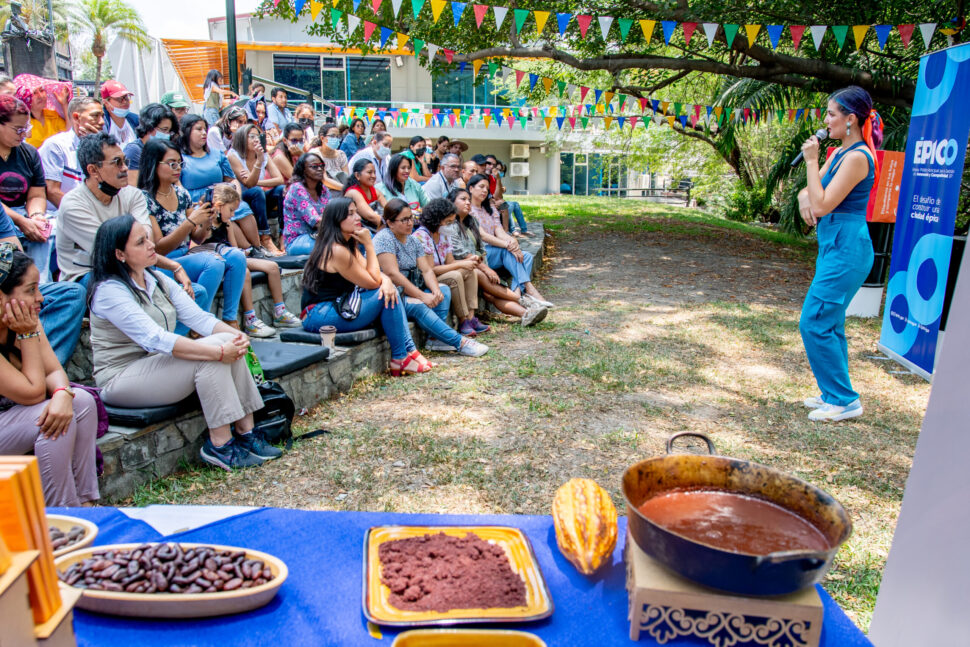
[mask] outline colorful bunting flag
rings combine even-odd
[[[412,4],[412,9],[414,18],[418,19],[420,13],[425,3],[425,0],[411,0]]]
[[[333,30],[337,31],[340,23],[343,12],[333,8],[331,8],[330,13]]]
[[[394,34],[394,30],[386,27],[380,26],[380,48],[383,49],[386,45],[388,41],[392,34]]]
[[[403,0],[392,0],[392,4],[393,14],[396,19],[398,17]]]
[[[361,23],[361,19],[355,15],[351,14],[347,14],[348,31],[348,35],[352,35],[360,24]]]
[[[552,12],[546,11],[535,11],[534,15],[536,23],[536,27],[537,35],[541,35],[545,25],[549,18]]]
[[[323,2],[319,2],[316,0],[310,0],[311,14],[311,19],[315,22],[320,12],[323,8],[325,6]]]
[[[869,25],[855,25],[852,27],[855,44],[857,50],[861,48],[866,36],[869,29]]]
[[[639,23],[643,32],[646,44],[649,45],[651,41],[656,21],[652,20],[639,20]]]
[[[458,26],[462,15],[468,3],[462,2],[452,1],[451,3],[453,15],[454,26]]]
[[[533,73],[529,73],[529,78],[530,92],[533,91],[538,80],[538,75],[537,75]]]
[[[662,26],[664,37],[665,44],[669,45],[671,38],[676,27],[677,23],[676,21],[662,21]]]
[[[480,69],[484,63],[484,61],[480,59],[477,59],[472,62],[473,70],[473,80],[477,77]]]
[[[515,70],[516,87],[518,88],[521,84],[522,80],[525,76],[525,72],[520,70]]]
[[[874,28],[879,46],[880,50],[884,49],[889,36],[892,29],[892,25],[876,25]]]
[[[375,15],[378,14],[381,5],[383,0],[372,0],[372,8]]]
[[[568,27],[569,23],[572,18],[572,14],[568,13],[557,13],[557,20],[559,35],[562,36],[564,35]]]
[[[432,9],[433,23],[437,23],[443,10],[447,3],[446,0],[430,0]]]
[[[723,26],[727,43],[729,49],[733,47],[733,43],[741,25],[735,24],[724,24]]]
[[[908,48],[910,43],[913,32],[915,28],[915,24],[902,24],[897,26],[897,30],[899,33],[902,41],[904,45],[904,48]]]
[[[813,25],[809,27],[811,33],[815,50],[820,51],[822,42],[827,28],[825,25]]]
[[[426,44],[428,52],[428,59],[429,63],[433,63],[436,57],[437,53],[440,48],[437,44],[428,43]]]
[[[501,30],[502,25],[504,21],[508,11],[506,7],[492,6],[492,9],[495,17],[496,27],[497,30]]]
[[[600,16],[598,20],[601,31],[602,36],[604,41],[608,40],[609,31],[613,21],[613,17],[609,16]]]
[[[446,59],[450,65],[453,61],[455,51],[447,48],[442,48],[442,52],[443,52]]]
[[[747,24],[744,26],[748,42],[748,46],[751,47],[755,44],[758,33],[760,32],[761,26],[760,24]]]
[[[489,5],[477,5],[473,5],[473,9],[475,17],[476,22],[476,26],[480,28],[483,20],[488,11]]]
[[[689,43],[692,35],[698,26],[698,22],[683,22],[682,26],[685,38],[685,45],[689,47]]]
[[[780,41],[781,36],[784,29],[784,25],[767,25],[766,29],[768,33],[772,49],[776,49]]]
[[[514,9],[513,11],[516,30],[517,35],[521,30],[525,21],[531,12],[525,9]]]
[[[926,49],[929,49],[933,35],[937,25],[937,23],[921,23],[919,27]]]
[[[425,42],[424,40],[415,38],[412,42],[414,51],[414,56],[417,57],[421,50],[424,48]]]
[[[716,36],[717,30],[720,24],[716,23],[705,22],[702,25],[707,41],[708,47],[711,47]]]
[[[551,87],[554,79],[547,77],[543,77],[542,80],[543,87],[547,95],[551,92]]]
[[[631,19],[621,18],[617,20],[621,37],[621,41],[626,42],[628,35],[634,21]]]
[[[304,5],[306,0],[295,0],[294,5],[295,15],[299,15]]]
[[[398,32],[396,36],[397,38],[397,50],[403,50],[406,44],[410,37],[406,34]]]
[[[582,38],[585,38],[589,26],[592,20],[592,15],[577,15],[576,19],[579,26]]]
[[[844,46],[845,41],[848,33],[848,25],[837,25],[831,27],[838,44],[838,48],[841,50]]]
[[[790,25],[789,28],[791,35],[794,47],[796,51],[799,49],[800,43],[806,27],[805,25]]]

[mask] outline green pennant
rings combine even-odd
[[[622,42],[625,42],[627,40],[628,34],[634,21],[633,19],[619,18],[618,23]]]
[[[488,74],[490,78],[494,78],[498,70],[498,64],[494,62],[488,61]]]
[[[469,115],[464,113],[460,116],[459,120],[462,127],[464,127],[469,117]]]
[[[519,117],[519,122],[522,128],[524,129],[526,128],[527,120],[527,116],[524,115]]]
[[[516,28],[516,33],[520,32],[523,26],[526,19],[531,12],[525,9],[514,9],[514,16]]]
[[[412,0],[412,7],[414,18],[417,19],[426,0]]]
[[[724,109],[723,116],[725,120],[726,124],[730,122],[731,114],[732,111],[730,107],[725,107]]]
[[[412,41],[414,48],[414,55],[416,58],[425,45],[425,41],[421,39],[414,38]]]
[[[734,40],[739,30],[740,24],[724,24],[723,26],[728,47],[731,48]]]
[[[777,110],[776,112],[778,120],[779,123],[783,123],[785,118],[785,111],[783,110]]]
[[[580,121],[584,130],[587,128],[588,122],[589,121],[588,117],[580,117]]]
[[[557,81],[558,91],[560,99],[562,97],[563,97],[567,87],[567,83],[563,81]]]
[[[619,108],[622,113],[624,107],[627,100],[627,96],[623,94],[619,94],[618,96],[619,100]]]
[[[332,24],[334,31],[337,31],[341,19],[343,14],[344,13],[334,8],[331,8],[330,13]]]
[[[846,38],[848,30],[848,25],[837,25],[831,27],[832,30],[837,40],[840,49],[842,49],[844,45]]]
[[[682,103],[680,102],[675,102],[674,105],[674,114],[679,117],[681,113]]]

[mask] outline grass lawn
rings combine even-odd
[[[333,433],[297,445],[288,455],[258,469],[232,474],[196,467],[144,487],[128,503],[250,504],[300,508],[426,512],[548,514],[555,489],[571,476],[592,477],[610,491],[621,512],[620,476],[628,464],[661,453],[666,437],[680,431],[704,431],[714,439],[721,453],[772,465],[825,488],[847,507],[856,527],[823,585],[864,630],[868,627],[930,387],[919,378],[891,373],[895,366],[873,359],[880,321],[851,319],[848,324],[852,377],[868,412],[856,421],[833,425],[810,423],[799,400],[817,393],[796,328],[801,299],[811,278],[814,244],[762,228],[724,221],[699,212],[634,200],[532,196],[522,201],[528,220],[543,222],[551,234],[546,265],[537,286],[558,306],[537,328],[525,330],[504,319],[493,320],[494,330],[482,339],[492,350],[478,361],[438,354],[441,366],[430,374],[403,379],[375,376],[358,382],[349,394],[323,403],[296,422],[297,431],[325,427]]]

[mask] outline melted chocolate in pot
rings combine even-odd
[[[831,548],[823,534],[808,521],[778,505],[753,497],[735,493],[707,490],[678,490],[659,494],[646,501],[638,508],[643,515],[658,525],[696,541],[718,548],[739,553],[762,555],[780,551],[799,550],[825,551]]]

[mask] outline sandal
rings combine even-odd
[[[404,358],[399,360],[391,359],[389,369],[390,374],[394,377],[399,377],[403,375],[429,372],[435,366],[425,360],[424,364],[419,360],[424,359],[417,350],[413,351]]]

